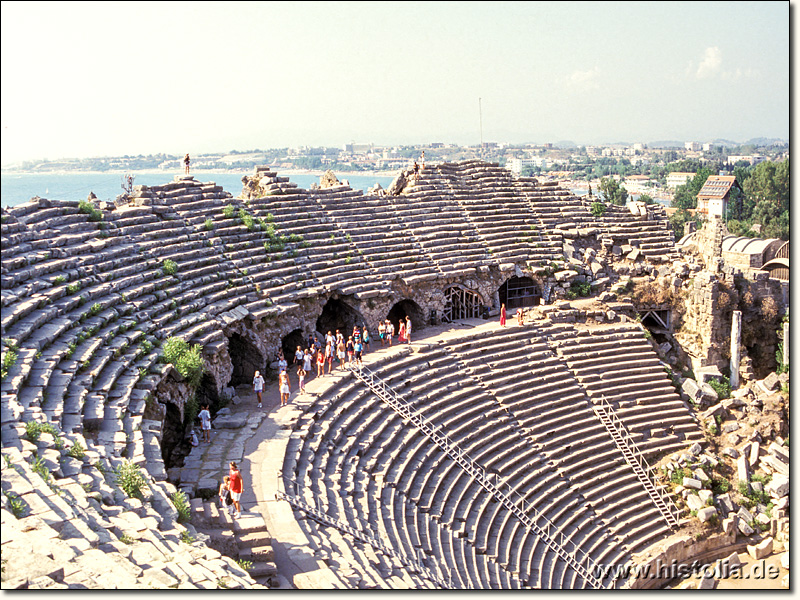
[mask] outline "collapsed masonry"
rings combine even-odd
[[[698,263],[680,261],[662,206],[604,207],[599,217],[590,203],[555,185],[516,177],[494,164],[471,161],[425,168],[418,181],[402,172],[388,190],[365,195],[333,180],[318,189],[304,190],[264,166],[245,178],[240,199],[214,185],[183,176],[163,186],[138,186],[115,204],[83,205],[39,199],[2,211],[3,454],[19,469],[3,464],[3,491],[19,495],[31,511],[24,528],[50,538],[67,518],[84,524],[63,556],[74,569],[54,578],[59,584],[106,585],[87,569],[81,556],[107,554],[134,564],[128,584],[205,584],[222,580],[229,585],[254,585],[228,561],[216,572],[172,571],[160,564],[183,549],[178,542],[184,531],[168,499],[178,486],[193,495],[199,480],[172,455],[182,437],[188,402],[197,394],[216,405],[235,385],[250,380],[256,365],[274,365],[277,352],[313,332],[409,316],[415,328],[496,312],[499,306],[557,308],[554,321],[575,319],[562,302],[584,292],[611,294],[609,305],[594,316],[613,321],[649,308],[615,300],[635,281],[697,291],[698,298],[687,298],[685,323],[698,328],[700,339],[682,340],[678,331],[665,342],[674,348],[667,360],[714,363],[723,361],[724,320],[716,326],[712,280]],[[159,345],[170,336],[201,345],[205,374],[196,390],[172,366],[159,362]],[[145,503],[128,505],[108,474],[129,460],[150,474]],[[743,276],[754,312],[775,295],[767,281]],[[28,441],[24,424],[33,420],[54,425],[67,443],[45,437],[36,445]],[[71,494],[68,508],[31,468],[40,458],[57,478],[53,485]],[[147,542],[159,550],[158,560],[128,553],[121,537]],[[88,451],[77,463],[66,454],[67,446],[79,444]],[[167,541],[152,542],[149,531],[158,529]],[[205,560],[225,560],[206,548]],[[4,495],[3,523],[11,518]],[[201,559],[182,553],[187,565]],[[110,518],[129,520],[108,528]],[[24,585],[35,583],[23,573]]]

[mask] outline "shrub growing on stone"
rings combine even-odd
[[[84,200],[79,202],[79,210],[84,213],[88,215],[90,221],[102,221],[103,217],[102,211],[98,209],[90,202]]]
[[[167,259],[162,262],[162,270],[165,275],[174,275],[177,271],[177,264],[170,259]]]
[[[85,453],[85,449],[80,442],[75,442],[69,449],[67,452],[67,455],[73,458],[80,460],[84,459]]]
[[[115,470],[115,482],[129,497],[142,499],[142,489],[147,485],[145,479],[140,470],[137,466],[129,461],[125,461]]]
[[[597,217],[602,217],[606,211],[606,205],[600,202],[593,202],[591,206],[591,212],[592,216]]]
[[[712,379],[708,382],[710,386],[714,389],[718,396],[720,400],[726,399],[730,397],[731,391],[731,387],[729,379],[726,377],[722,377],[720,380]]]
[[[171,500],[178,513],[178,523],[183,523],[191,521],[191,511],[189,501],[186,495],[181,489],[171,495]]]

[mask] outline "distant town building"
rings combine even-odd
[[[721,217],[726,214],[731,190],[734,186],[738,187],[738,184],[734,176],[709,176],[697,196],[697,212],[703,214],[710,216],[716,215]]]
[[[702,149],[702,145],[698,142],[692,141],[688,142],[685,142],[685,148],[687,151],[694,152],[699,151]]]
[[[517,175],[521,174],[523,169],[531,166],[545,169],[548,165],[548,161],[542,157],[532,157],[530,158],[512,158],[508,160],[506,166],[513,174]]]
[[[667,188],[674,190],[680,185],[684,185],[690,181],[694,178],[696,174],[691,172],[672,172],[667,175],[666,182]]]
[[[643,175],[627,175],[624,180],[624,184],[627,191],[631,194],[639,195],[644,194],[652,195],[653,191],[652,186],[653,183],[649,176]]]
[[[762,155],[730,155],[727,159],[726,163],[733,165],[738,162],[743,161],[748,162],[754,166],[757,164],[766,160],[766,157]]]

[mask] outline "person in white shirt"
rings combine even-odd
[[[211,417],[210,412],[207,405],[205,405],[198,415],[201,421],[201,425],[203,437],[203,442],[211,442],[210,437],[211,421]]]
[[[262,408],[262,394],[264,387],[264,380],[259,371],[256,371],[254,375],[253,385],[258,401],[258,408]]]

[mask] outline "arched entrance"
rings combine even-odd
[[[351,332],[356,325],[361,326],[366,323],[366,319],[356,309],[339,299],[331,298],[326,303],[319,318],[316,323],[316,331],[325,336],[329,330],[333,333],[338,329],[346,336]]]
[[[449,288],[445,292],[445,304],[443,317],[443,321],[448,322],[456,320],[476,318],[481,317],[482,300],[479,294],[475,292],[461,287],[454,286]]]
[[[293,363],[296,350],[299,345],[303,350],[308,346],[308,340],[301,329],[295,329],[281,339],[281,346],[283,353],[285,359],[290,366]]]
[[[537,283],[532,279],[528,277],[512,277],[505,282],[498,290],[499,300],[501,304],[505,304],[507,309],[513,309],[534,306],[538,305],[542,296],[541,289]]]
[[[424,315],[422,309],[413,301],[408,299],[404,299],[394,305],[388,313],[386,318],[394,324],[396,333],[399,328],[399,320],[409,317],[412,324],[412,334],[414,330],[418,331],[425,327]]]
[[[256,347],[244,337],[234,332],[228,340],[228,349],[233,369],[230,381],[228,385],[235,387],[243,384],[252,384],[255,371],[258,370],[264,373],[265,369],[266,359]]]

